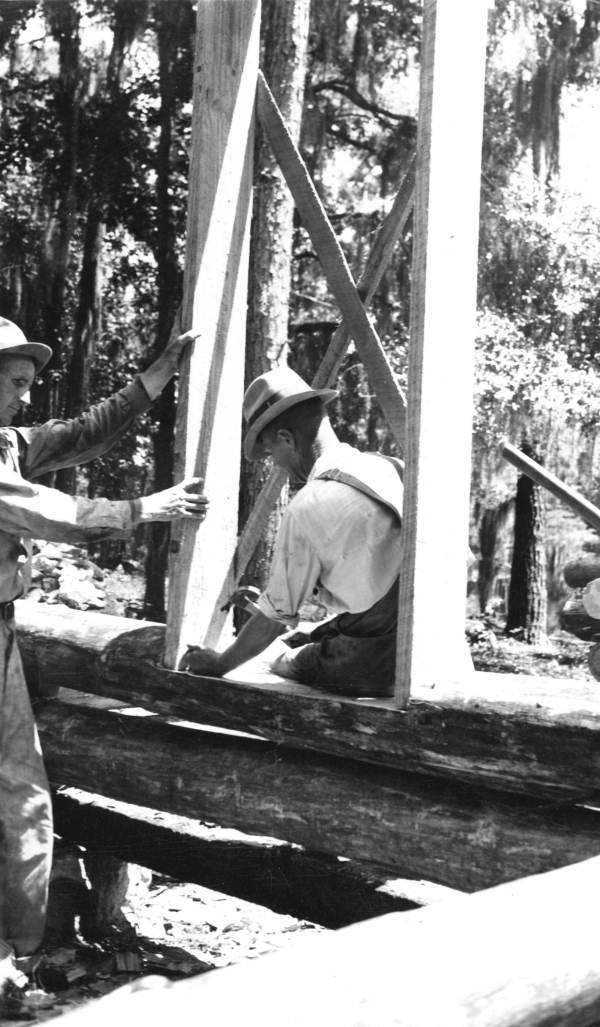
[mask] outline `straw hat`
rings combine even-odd
[[[23,332],[16,324],[4,317],[0,317],[0,355],[5,354],[20,355],[32,359],[36,366],[36,373],[39,373],[52,357],[52,349],[45,344],[36,342],[28,342]]]
[[[294,371],[285,364],[258,377],[251,383],[246,391],[243,402],[243,415],[246,426],[246,433],[244,441],[244,453],[249,460],[257,459],[260,455],[259,449],[256,445],[258,437],[268,424],[285,411],[298,403],[319,397],[327,404],[338,395],[337,390],[327,389],[313,389]]]

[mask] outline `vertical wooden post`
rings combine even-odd
[[[198,0],[187,234],[182,326],[199,328],[202,334],[181,367],[175,446],[176,481],[190,474],[202,475],[211,504],[206,520],[199,528],[187,522],[174,531],[169,572],[169,593],[165,663],[174,668],[187,643],[217,645],[226,618],[211,619],[214,599],[223,586],[223,568],[229,565],[236,546],[246,318],[246,307],[254,125],[253,114],[259,52],[260,0]]]
[[[424,0],[415,205],[409,365],[404,524],[404,564],[400,580],[396,699],[404,706],[413,687],[431,686],[438,680],[458,680],[470,663],[464,641],[472,420],[472,391],[481,154],[488,3],[481,0]]]

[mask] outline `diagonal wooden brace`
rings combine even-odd
[[[379,338],[366,312],[344,255],[318,196],[308,171],[292,139],[263,75],[259,71],[257,93],[257,114],[286,180],[301,218],[318,255],[331,290],[339,306],[347,328],[351,334],[384,414],[397,441],[403,447],[406,415],[406,399],[396,380]]]

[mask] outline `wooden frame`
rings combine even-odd
[[[457,69],[455,59],[461,23],[450,0],[425,0],[417,168],[417,206],[415,214],[409,379],[411,402],[408,436],[405,440],[406,404],[323,207],[262,74],[258,72],[256,102],[258,115],[345,319],[332,349],[342,353],[351,334],[385,415],[407,459],[404,522],[404,564],[400,580],[396,702],[405,707],[412,685],[459,679],[471,669],[464,639],[468,537],[473,348],[478,226],[478,189],[481,145],[487,9],[479,0],[464,0],[471,27],[468,48]],[[285,478],[278,472],[270,477],[238,545],[220,546],[227,571],[211,578],[216,599],[210,614],[202,555],[210,528],[209,518],[196,544],[193,529],[184,529],[184,542],[171,568],[166,664],[173,667],[186,642],[216,643],[222,630],[226,602],[248,561]],[[412,203],[412,165],[400,192],[393,219],[397,238]],[[431,583],[435,581],[436,601],[444,610],[443,635],[430,645]],[[210,11],[221,10],[222,0],[199,6],[199,36],[212,40],[215,24]],[[184,438],[209,430],[208,418],[191,420],[188,412]],[[340,361],[325,359],[317,384],[330,384]],[[196,297],[206,285],[192,268],[188,277]],[[197,248],[210,243],[196,233],[188,249],[198,264]],[[197,472],[210,460],[210,447],[202,437],[202,458],[195,463]],[[248,27],[236,26],[242,54],[246,53]],[[464,111],[458,132],[452,114],[463,105]],[[452,148],[461,158],[448,162],[450,124]],[[443,529],[440,516],[440,496],[444,497]],[[373,281],[379,276],[370,267],[367,278]],[[180,421],[186,417],[186,389]],[[245,178],[238,185],[243,191],[249,188]],[[248,210],[248,197],[244,195],[241,207]],[[216,416],[217,403],[209,400]]]

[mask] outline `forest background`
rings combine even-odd
[[[600,203],[595,151],[600,117],[600,1],[498,0],[490,7],[482,177],[472,484],[470,612],[492,612],[528,642],[539,642],[553,625],[564,590],[560,570],[567,557],[596,546],[596,535],[500,459],[500,440],[509,439],[596,503],[600,500],[597,409],[600,401]],[[25,421],[71,416],[122,386],[164,346],[182,295],[196,4],[186,0],[4,0],[0,4],[0,312],[54,349],[54,360],[35,390]],[[392,202],[416,145],[421,4],[409,0],[262,0],[261,65],[298,143],[357,279],[376,231]],[[338,310],[266,145],[257,135],[246,358],[246,380],[284,359],[310,379],[339,320]],[[52,483],[68,491],[114,498],[166,487],[172,479],[176,382],[113,453],[82,470],[59,472]],[[393,454],[395,445],[352,347],[341,369],[333,421],[343,440]],[[373,302],[373,317],[398,378],[405,385],[409,317],[411,234],[410,222]],[[144,617],[165,620],[168,525],[139,529],[131,543],[105,543],[93,555],[107,567],[135,559],[145,565]],[[242,462],[240,517],[242,524],[263,480],[264,470]],[[255,584],[263,580],[279,510],[246,577]]]

